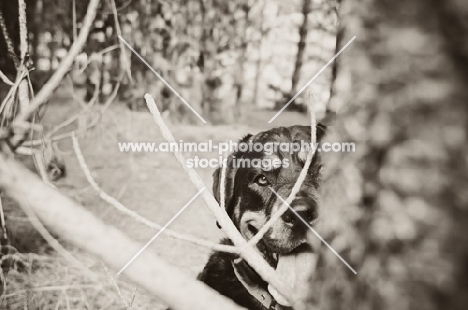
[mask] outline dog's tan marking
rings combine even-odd
[[[303,149],[302,149],[298,152],[298,156],[299,160],[302,160],[300,161],[305,162],[307,158],[308,152],[307,150]]]
[[[240,220],[240,229],[241,233],[245,238],[249,240],[253,237],[253,233],[248,229],[248,225],[252,225],[254,227],[258,230],[266,223],[266,217],[264,212],[262,211],[256,211],[258,212],[250,211],[245,211]]]

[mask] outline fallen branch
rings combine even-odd
[[[207,206],[211,211],[222,228],[229,238],[239,249],[241,257],[266,281],[272,285],[276,289],[297,309],[303,309],[303,306],[295,300],[294,295],[290,287],[287,287],[276,275],[274,270],[263,258],[260,253],[256,248],[250,247],[235,226],[227,214],[225,210],[221,208],[213,196],[207,191],[203,191],[201,195]],[[145,99],[149,109],[164,138],[171,144],[176,142],[170,131],[162,118],[160,113],[151,95],[146,93]],[[190,180],[199,191],[206,186],[195,170],[188,167],[182,154],[178,151],[174,151],[175,156],[188,176]]]
[[[129,216],[136,221],[156,230],[161,230],[162,226],[151,221],[126,207],[113,197],[104,192],[99,186],[93,178],[82,153],[76,136],[72,134],[73,147],[80,166],[85,175],[88,182],[91,186],[98,194],[100,198],[121,212]],[[226,245],[216,244],[203,239],[193,238],[193,237],[175,232],[169,229],[166,229],[162,232],[171,237],[183,241],[189,242],[212,249],[212,250],[230,253],[238,253],[238,251],[235,247]]]
[[[131,259],[134,254],[141,249],[142,245],[132,240],[116,228],[106,225],[87,210],[72,200],[46,185],[33,173],[9,156],[0,153],[0,188],[6,196],[13,198],[23,208],[28,206],[33,210],[43,223],[65,240],[68,240],[77,246],[97,256],[109,266],[117,270]],[[231,300],[219,294],[202,283],[191,278],[162,260],[157,255],[145,250],[123,273],[134,282],[159,298],[173,308],[179,310],[220,310],[243,310]]]

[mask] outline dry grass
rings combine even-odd
[[[137,212],[157,223],[164,224],[178,209],[191,193],[180,193],[178,188],[191,186],[170,153],[144,154],[127,154],[117,152],[116,141],[162,141],[155,127],[150,113],[128,111],[120,102],[109,107],[98,126],[90,131],[82,141],[83,153],[97,182],[103,186],[103,190],[113,195]],[[25,295],[27,291],[29,309],[94,309],[126,309],[125,302],[130,306],[135,290],[135,286],[118,278],[119,293],[100,262],[89,255],[69,247],[63,240],[59,240],[76,259],[95,272],[98,277],[98,281],[92,281],[77,268],[53,251],[43,242],[42,238],[31,226],[25,215],[6,198],[5,210],[10,228],[12,242],[19,251],[32,254],[14,254],[17,264],[5,274],[6,288],[0,300],[0,309],[25,309]],[[116,226],[138,241],[147,241],[155,232],[119,214],[100,199],[86,181],[73,154],[63,157],[67,167],[67,177],[56,184],[61,191],[77,200],[110,225]],[[257,128],[258,124],[265,124],[271,116],[269,112],[258,111],[250,114],[248,124],[233,126],[171,126],[175,136],[186,141],[223,141],[228,138],[236,139],[249,132],[254,133],[266,128]],[[208,250],[162,236],[152,249],[163,258],[195,277],[206,261]],[[214,217],[198,201],[173,224],[175,230],[215,242],[223,236],[216,227]],[[69,95],[52,100],[43,121],[49,130],[80,111],[80,107],[72,103]],[[159,301],[138,290],[131,308],[156,310],[165,309]],[[206,184],[211,184],[211,170],[198,169]],[[71,150],[70,141],[65,140],[60,143],[63,150]],[[301,115],[301,123],[307,124],[307,118]],[[217,154],[199,154],[211,158]],[[185,154],[190,158],[198,154]],[[71,128],[64,128],[67,133]],[[281,124],[281,118],[276,125]]]
[[[81,309],[163,309],[159,302],[152,300],[142,292],[138,290],[130,283],[115,279],[100,262],[85,254],[73,249],[67,249],[97,275],[97,280],[92,281],[78,268],[71,267],[68,261],[53,253],[40,255],[31,253],[15,253],[3,257],[2,261],[11,260],[13,266],[3,275],[6,283],[4,293],[0,298],[0,309],[12,310]]]

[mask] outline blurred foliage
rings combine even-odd
[[[145,92],[151,92],[162,109],[181,122],[198,122],[197,118],[172,93],[134,54],[127,50],[123,53],[117,47],[102,54],[108,48],[119,44],[118,33],[113,12],[114,2],[119,27],[124,38],[197,110],[208,116],[212,122],[232,122],[240,116],[244,104],[268,106],[285,103],[297,83],[304,84],[311,76],[310,70],[317,70],[333,52],[337,1],[333,0],[296,0],[288,2],[277,0],[237,0],[233,1],[217,0],[102,0],[97,16],[82,55],[77,58],[71,76],[77,86],[87,86],[87,99],[91,98],[95,86],[99,81],[101,89],[101,102],[110,94],[113,87],[122,80],[119,96],[133,109],[145,107],[142,97]],[[27,16],[30,44],[30,53],[36,69],[30,74],[35,92],[42,86],[64,56],[81,27],[89,1],[27,0]],[[17,6],[9,1],[2,1],[0,6],[16,47],[18,42]],[[0,70],[13,78],[16,73],[11,59],[7,55],[5,42],[0,40]],[[324,73],[324,78],[316,87],[321,102],[327,102],[330,77]],[[132,80],[119,74],[125,66],[125,59],[131,63]],[[301,46],[306,50],[298,64],[297,46]],[[304,27],[304,14],[309,15],[308,31]],[[305,35],[299,36],[300,28]]]
[[[357,153],[343,154],[334,160],[335,165],[325,185],[324,221],[331,224],[323,227],[331,244],[359,273],[354,276],[327,248],[323,249],[322,266],[313,281],[312,293],[320,309],[465,309],[468,305],[468,198],[466,191],[468,184],[467,137],[468,121],[468,95],[466,87],[468,80],[467,25],[468,3],[460,1],[431,1],[413,0],[404,2],[347,0],[342,3],[340,15],[343,29],[342,46],[355,34],[358,40],[339,59],[335,103],[342,108],[334,130],[336,135],[345,141],[355,141]]]

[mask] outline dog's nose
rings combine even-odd
[[[282,215],[282,219],[286,224],[290,225],[294,225],[297,223],[303,223],[303,221],[297,217],[299,216],[306,222],[310,224],[318,217],[318,206],[317,202],[313,199],[309,198],[297,198],[290,204],[295,213],[290,209],[289,209]]]

